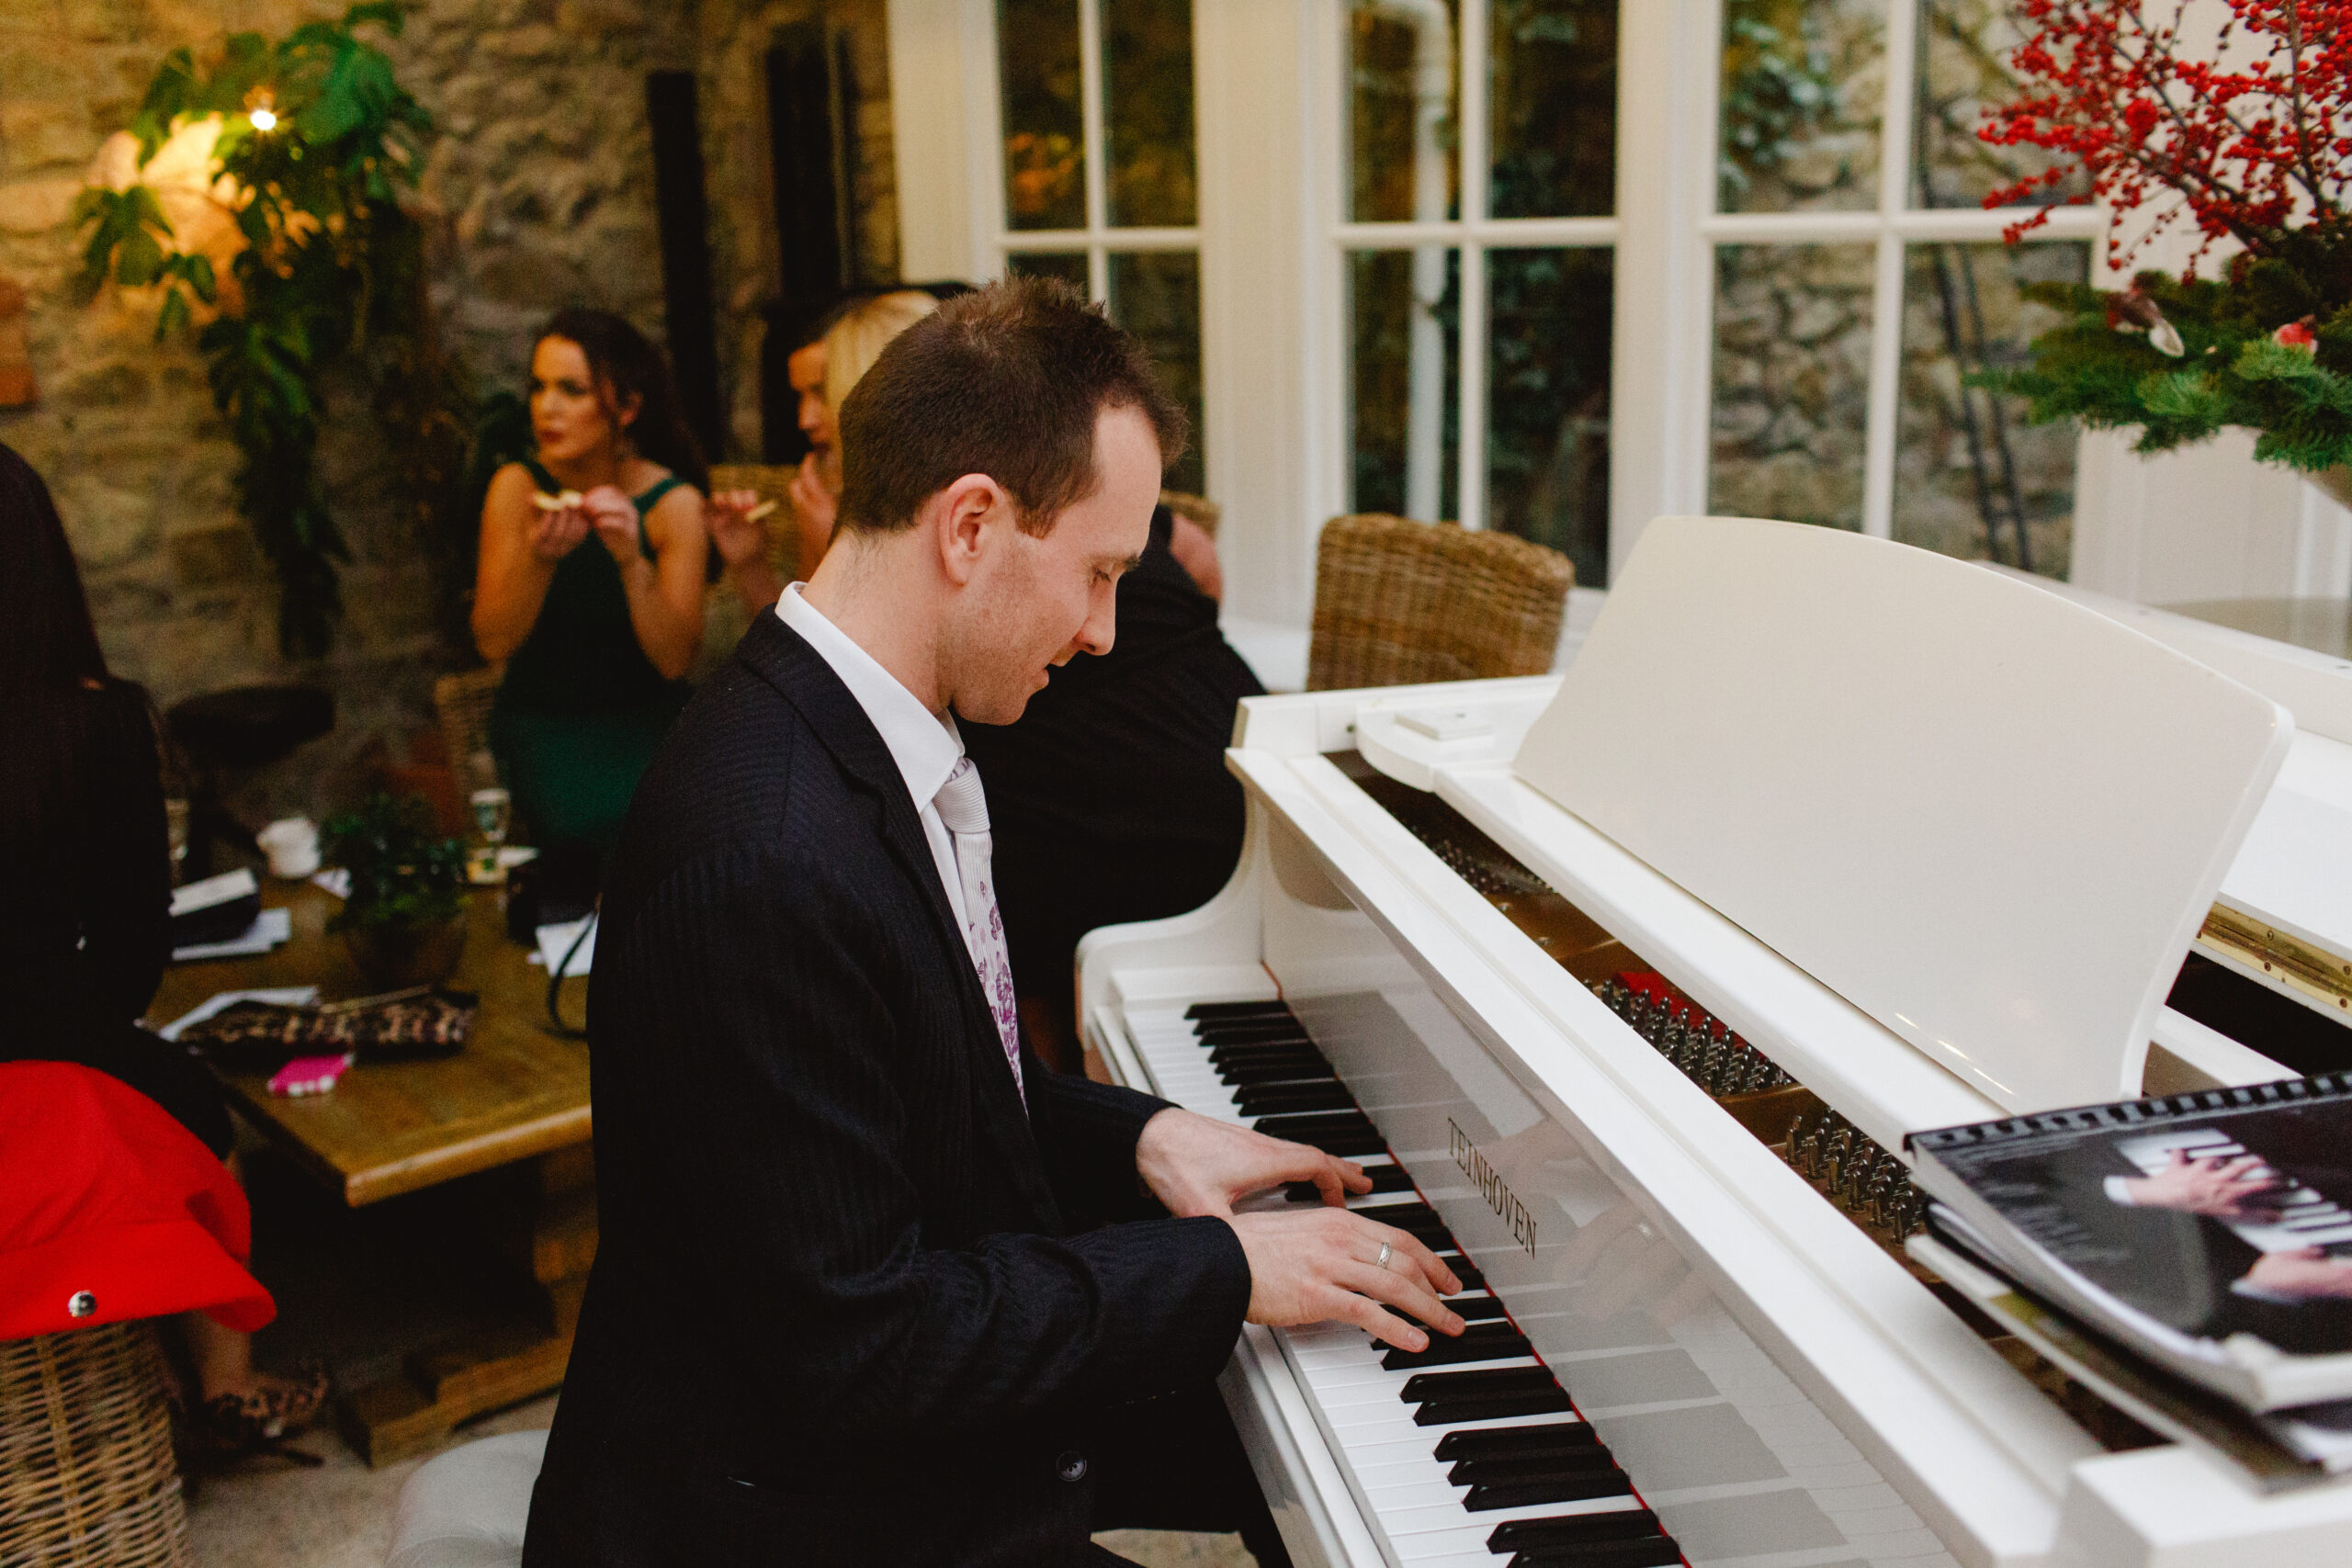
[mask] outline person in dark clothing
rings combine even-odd
[[[145,689],[108,675],[72,551],[46,484],[17,453],[0,446],[0,995],[7,998],[0,1061],[69,1061],[107,1073],[153,1099],[219,1157],[229,1158],[233,1136],[220,1087],[189,1054],[139,1027],[169,959],[170,861],[157,724]],[[287,1436],[315,1416],[326,1386],[316,1373],[290,1381],[254,1371],[248,1337],[194,1312],[184,1322],[204,1400],[202,1427],[220,1449]]]
[[[1264,692],[1256,676],[1217,630],[1218,606],[1171,547],[1181,524],[1163,504],[1155,512],[1142,559],[1118,582],[1116,641],[1107,653],[1062,664],[1013,725],[967,724],[966,747],[989,782],[1000,900],[1022,1014],[1041,1053],[1064,1071],[1079,1067],[1072,970],[1077,942],[1095,927],[1174,916],[1205,904],[1229,878],[1239,858],[1246,817],[1242,788],[1223,764],[1239,699]]]

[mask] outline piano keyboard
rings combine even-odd
[[[1465,1288],[1447,1303],[1469,1322],[1458,1340],[1435,1336],[1422,1353],[1388,1347],[1353,1325],[1329,1324],[1274,1331],[1361,1504],[1395,1562],[1412,1568],[1650,1568],[1683,1562],[1681,1551],[1547,1367],[1413,1182],[1306,1030],[1281,1001],[1251,1001],[1126,1011],[1128,1032],[1162,1097],[1201,1114],[1318,1147],[1364,1164],[1374,1189],[1349,1202],[1359,1213],[1411,1234],[1443,1258]],[[1313,1184],[1299,1183],[1273,1201],[1318,1202]]]

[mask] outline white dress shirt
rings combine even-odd
[[[815,650],[842,680],[879,734],[898,767],[925,833],[944,891],[976,966],[982,961],[967,911],[954,840],[938,811],[934,796],[965,752],[952,716],[934,714],[882,665],[803,598],[803,583],[794,582],[783,592],[775,613]]]

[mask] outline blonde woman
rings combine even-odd
[[[937,309],[937,299],[922,290],[899,290],[864,300],[840,315],[821,337],[794,352],[786,365],[790,380],[799,398],[798,423],[813,448],[802,462],[790,491],[798,539],[797,565],[803,579],[812,574],[831,542],[842,481],[837,415],[842,403],[893,338]],[[741,602],[754,615],[774,607],[785,586],[769,562],[765,519],[751,515],[761,501],[756,491],[736,491],[713,495],[708,512],[713,544],[730,570]]]

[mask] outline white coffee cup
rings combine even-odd
[[[266,855],[271,874],[284,880],[300,880],[319,871],[321,861],[318,827],[304,816],[275,820],[256,834],[256,840]]]

